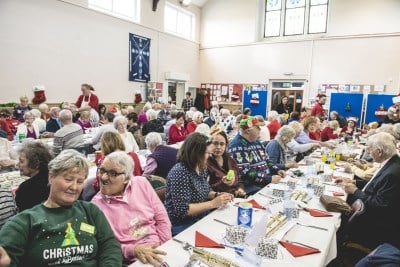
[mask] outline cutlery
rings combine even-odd
[[[328,229],[326,228],[316,226],[312,225],[308,225],[300,223],[297,223],[297,225],[301,225],[300,226],[313,228],[321,230],[328,231]]]
[[[232,225],[226,222],[222,221],[218,219],[214,219],[214,221],[218,222],[227,226],[232,226]]]

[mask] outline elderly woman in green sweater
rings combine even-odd
[[[11,261],[10,266],[63,266],[67,264],[75,266],[122,266],[122,253],[120,245],[116,239],[104,215],[97,207],[90,203],[78,200],[88,173],[88,163],[84,156],[73,150],[64,150],[49,163],[49,175],[50,193],[48,198],[44,203],[22,212],[7,221],[0,231],[0,263]]]

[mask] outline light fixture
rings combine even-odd
[[[192,1],[193,0],[181,0],[179,1],[182,6],[189,6]]]

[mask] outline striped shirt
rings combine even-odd
[[[11,191],[11,190],[4,188],[0,188],[0,229],[6,222],[9,218],[13,216],[17,213],[17,209],[15,204],[14,197]]]

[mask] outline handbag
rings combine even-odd
[[[336,197],[326,195],[322,195],[320,198],[320,202],[323,204],[327,211],[332,212],[339,212],[343,213],[347,215],[351,213],[352,213],[352,209],[349,204],[344,201],[343,199]]]

